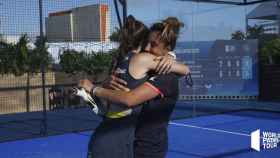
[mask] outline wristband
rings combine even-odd
[[[101,87],[94,87],[93,89],[92,87],[91,94],[93,96],[95,96],[96,91]]]

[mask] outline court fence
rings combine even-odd
[[[9,75],[2,75],[0,79],[0,92],[1,96],[0,107],[0,114],[8,114],[28,112],[42,111],[44,110],[42,105],[43,101],[42,87],[42,77],[40,73],[37,73],[32,75],[30,79],[30,84],[26,86],[27,78],[27,73],[21,76]],[[79,97],[72,95],[72,88],[77,85],[79,80],[84,78],[84,76],[80,74],[72,75],[67,74],[63,72],[47,72],[45,77],[46,89],[47,92],[44,97],[46,98],[47,109],[45,110],[51,111],[59,109],[67,108],[67,106],[75,108],[83,105]],[[106,73],[99,74],[95,77],[89,75],[88,78],[95,78],[95,81],[102,80],[106,79]]]
[[[9,1],[0,1],[0,41],[4,41],[10,43],[15,47],[18,42],[20,37],[24,34],[28,35],[30,41],[25,49],[34,48],[35,39],[42,39],[46,38],[46,42],[50,48],[52,54],[55,58],[51,66],[57,67],[60,55],[65,51],[73,51],[84,52],[88,54],[92,52],[107,52],[113,48],[116,48],[117,44],[111,41],[114,39],[109,35],[114,32],[116,18],[113,7],[113,0],[97,0],[93,1],[79,0],[65,0],[61,1],[45,0],[19,0]],[[46,65],[42,65],[37,73],[32,73],[30,76],[25,73],[20,76],[16,76],[9,73],[5,73],[0,76],[0,142],[45,136],[59,134],[92,130],[97,126],[101,118],[95,116],[82,100],[71,94],[71,88],[77,85],[78,80],[86,77],[80,73],[73,75],[66,74],[60,71],[46,70]],[[248,98],[232,102],[230,98],[215,98],[210,102],[207,97],[202,96],[194,99],[182,98],[188,101],[178,103],[171,119],[176,119],[215,114],[241,110],[255,109],[270,110],[278,106],[278,104],[271,103],[270,108],[262,104],[258,107],[255,99],[251,102],[247,101]],[[89,32],[82,32],[83,28],[88,21],[84,19],[73,19],[73,17],[88,17],[90,11],[94,13],[94,19],[89,26],[94,26],[97,32],[92,32],[91,28],[83,29]],[[95,73],[90,77],[97,81],[101,81],[107,77],[106,72],[103,74]],[[270,91],[276,94],[277,90],[275,87],[263,86],[275,89],[264,89],[268,97]],[[17,67],[21,68],[25,66],[19,63]],[[94,21],[101,21],[96,25]],[[265,74],[266,78],[271,74]],[[3,47],[0,43],[0,50]],[[270,67],[269,69],[274,69],[274,67]]]
[[[6,0],[0,2],[0,80],[0,142],[21,139],[89,130],[93,130],[100,119],[92,114],[90,110],[82,100],[76,96],[72,95],[71,90],[76,85],[80,79],[88,78],[97,82],[104,80],[107,76],[111,51],[119,45],[116,42],[117,37],[111,37],[117,27],[114,4],[113,0],[66,0],[62,1],[42,0],[18,0],[10,1]],[[47,58],[51,55],[53,59],[42,61],[44,55]],[[85,72],[79,71],[83,68],[92,75],[85,75]],[[61,57],[65,58],[63,65],[61,63]]]

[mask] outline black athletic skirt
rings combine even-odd
[[[88,158],[134,158],[133,144],[135,137],[135,129],[137,120],[136,116],[132,115],[127,117],[116,119],[107,119],[109,118],[104,119],[96,129],[92,135],[88,146]]]

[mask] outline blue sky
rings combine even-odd
[[[181,33],[180,41],[203,41],[219,39],[230,39],[230,34],[236,30],[245,30],[245,15],[256,6],[243,7],[239,7],[228,5],[220,5],[205,3],[183,2],[172,0],[128,0],[128,12],[133,15],[138,19],[144,22],[148,25],[165,18],[169,16],[175,16],[185,23],[186,27],[184,27]],[[0,0],[1,5],[0,6],[0,33],[11,34],[20,34],[24,32],[35,36],[39,31],[38,27],[39,23],[38,10],[38,0]],[[44,17],[46,17],[48,13],[53,12],[70,9],[75,7],[98,3],[109,4],[112,10],[112,28],[117,26],[115,13],[112,0],[44,0]]]
[[[149,24],[154,22],[165,18],[169,16],[175,16],[185,23],[186,27],[184,27],[182,31],[180,40],[183,41],[203,41],[219,39],[229,39],[232,32],[236,30],[245,30],[245,25],[246,13],[252,10],[255,6],[240,7],[229,5],[214,4],[204,3],[184,2],[173,0],[128,0],[129,8],[129,12],[137,17],[137,18],[142,20]]]

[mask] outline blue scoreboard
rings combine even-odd
[[[177,59],[189,65],[190,67],[194,84],[192,88],[186,85],[184,79],[180,79],[180,94],[183,95],[226,96],[259,96],[258,77],[258,40],[217,40],[215,41],[191,42],[178,42],[176,49]]]

